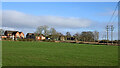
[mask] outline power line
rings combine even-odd
[[[116,11],[118,7],[118,2],[117,4],[114,11],[113,12],[112,16],[111,17],[106,26],[107,38],[107,44],[109,40],[109,33],[108,33],[110,29],[111,31],[111,40],[113,44],[113,29],[114,31],[113,23],[115,21],[116,17],[115,18],[113,21],[113,22],[111,22],[114,17]],[[110,25],[110,23],[111,23],[111,24]]]
[[[106,40],[106,35],[105,37],[106,33],[105,35],[106,31],[102,31],[102,35],[101,33],[102,37],[102,40]]]
[[[112,16],[111,17],[107,24],[107,25],[112,21],[113,17],[114,16],[116,11],[118,7],[118,2],[117,4],[114,11],[113,12]]]
[[[118,17],[117,14],[111,23],[111,25],[113,25]]]

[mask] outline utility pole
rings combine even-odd
[[[97,40],[99,43],[99,32],[97,32]]]
[[[108,43],[108,34],[109,26],[107,24],[106,28],[107,34],[107,45]]]
[[[113,45],[113,32],[114,28],[112,24],[111,26],[111,42]]]
[[[118,3],[118,45],[120,45],[120,0]],[[120,63],[120,62],[119,61],[119,63]]]

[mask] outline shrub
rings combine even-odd
[[[112,43],[112,41],[108,41],[108,43]]]
[[[23,41],[23,39],[19,39],[21,38],[17,39],[17,41]]]
[[[18,39],[18,41],[34,41],[34,39],[27,39],[23,38],[25,39]]]
[[[46,39],[45,39],[41,41],[50,42],[50,40]]]
[[[118,41],[116,40],[114,40],[113,43],[118,43]]]
[[[50,40],[50,42],[55,42],[55,40]]]
[[[26,39],[26,41],[34,41],[34,39]]]
[[[45,39],[41,41],[50,42],[55,42],[55,40],[48,39]]]
[[[6,38],[2,38],[2,40],[6,40]]]
[[[114,40],[113,43],[118,43],[118,41],[116,40]],[[109,43],[112,43],[112,41],[109,41]]]
[[[22,39],[22,41],[27,41],[27,39]]]
[[[13,39],[11,38],[7,38],[5,39],[11,41]]]
[[[100,41],[98,42],[100,43],[107,43],[107,40],[102,40]],[[109,42],[109,41],[108,40],[108,42]]]

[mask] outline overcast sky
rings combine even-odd
[[[47,26],[56,28],[57,31],[62,33],[64,34],[68,31],[72,33],[70,34],[75,34],[76,32],[89,31],[94,31],[96,30],[100,32],[102,38],[102,35],[105,35],[105,27],[109,20],[117,4],[117,2],[3,2],[2,5],[2,9],[3,17],[2,15],[3,20],[2,25],[3,28],[9,30],[15,30],[22,31],[26,34],[28,32],[35,32],[36,28],[39,26],[43,25],[47,25]],[[116,21],[111,21],[114,23],[115,29],[114,39],[117,39],[117,18],[116,20],[114,19]],[[117,15],[117,12],[114,14]]]

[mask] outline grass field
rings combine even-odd
[[[114,46],[98,45],[83,44],[67,43],[63,43],[45,42],[23,42],[15,41],[17,42],[11,41],[4,41],[2,42],[3,54],[3,66],[117,66],[118,64],[118,46]]]

